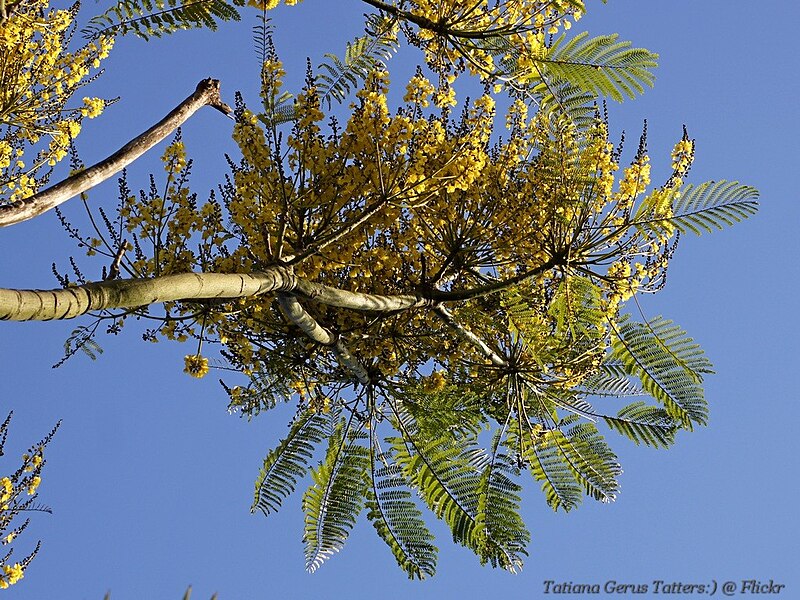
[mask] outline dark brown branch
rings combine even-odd
[[[507,27],[482,30],[467,30],[455,29],[451,27],[444,21],[440,22],[436,22],[424,17],[400,9],[395,6],[386,3],[380,0],[362,0],[366,3],[386,13],[404,20],[415,24],[421,28],[446,36],[457,38],[482,40],[510,34],[517,31]]]
[[[227,115],[232,115],[232,109],[220,98],[220,81],[208,78],[201,81],[193,93],[184,100],[159,122],[126,144],[112,155],[90,167],[30,197],[8,204],[0,205],[0,228],[30,219],[50,210],[113,176],[164,139],[184,123],[198,110],[204,106],[211,106]]]

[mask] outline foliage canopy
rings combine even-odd
[[[437,550],[425,523],[424,506],[448,525],[454,541],[473,550],[481,562],[513,571],[521,567],[530,535],[519,513],[523,471],[538,482],[550,507],[569,511],[586,495],[606,503],[617,497],[620,466],[604,435],[607,429],[640,444],[667,448],[679,432],[707,422],[702,383],[712,364],[683,329],[664,317],[642,318],[635,297],[660,290],[680,235],[721,229],[755,213],[757,191],[737,182],[684,183],[694,156],[694,143],[685,130],[669,156],[672,174],[653,188],[645,134],[625,167],[621,147],[614,147],[599,99],[633,97],[652,84],[656,56],[616,37],[566,33],[584,11],[583,1],[364,0],[375,11],[366,16],[365,35],[348,44],[342,59],[330,53],[294,96],[283,88],[284,68],[270,36],[268,13],[278,1],[261,2],[262,19],[254,31],[262,63],[260,107],[252,108],[237,96],[233,137],[241,151],[215,193],[202,202],[190,189],[191,161],[178,132],[163,153],[165,185],[133,194],[123,174],[116,211],[96,210],[86,232],[61,218],[70,236],[103,264],[104,280],[90,283],[76,265],[72,276],[58,275],[63,289],[46,293],[0,289],[0,318],[43,319],[90,315],[66,343],[67,357],[78,351],[99,352],[94,337],[101,325],[116,334],[132,319],[146,315],[157,320],[145,339],[197,340],[197,349],[185,357],[185,372],[202,378],[213,366],[239,373],[223,384],[232,410],[251,418],[283,401],[298,400],[286,437],[267,456],[256,482],[253,510],[272,514],[308,475],[311,482],[302,497],[307,570],[313,571],[343,545],[362,510],[410,578],[433,575]],[[241,2],[124,0],[90,22],[85,62],[103,58],[113,35],[132,33],[148,38],[237,18]],[[420,48],[424,62],[407,83],[401,107],[390,108],[390,61],[404,44]],[[0,183],[13,192],[2,199],[6,212],[31,198],[46,179],[11,164],[0,162]],[[5,139],[40,140],[19,108],[10,103],[0,122]],[[1,24],[6,37],[43,4],[21,0]],[[44,122],[68,128],[93,112],[46,107]],[[484,90],[473,100],[457,101],[459,83],[472,79]],[[41,156],[60,158],[64,140],[50,132],[53,141]],[[221,357],[211,364],[202,349],[219,343]],[[57,97],[66,101],[86,75]],[[48,52],[46,43],[29,51],[36,57]],[[49,12],[45,25],[65,18]]]

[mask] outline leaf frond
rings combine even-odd
[[[311,471],[313,483],[304,493],[302,505],[305,516],[304,540],[307,571],[314,572],[333,554],[341,550],[364,504],[367,473],[369,469],[369,457],[367,448],[357,443],[353,435],[347,436],[345,422],[341,421],[329,438],[329,447],[324,461]]]
[[[162,37],[180,30],[203,28],[217,30],[219,22],[241,20],[237,7],[243,6],[245,0],[190,0],[186,1],[172,0],[121,0],[101,14],[90,19],[82,33],[86,39],[97,39],[103,36],[111,36],[131,34],[146,40],[152,37]]]
[[[701,383],[704,375],[712,372],[711,364],[698,344],[674,323],[659,316],[646,323],[637,323],[624,316],[620,322],[612,343],[612,357],[618,360],[627,373],[638,378],[646,392],[663,404],[669,414],[686,428],[691,429],[693,423],[706,424],[708,409]]]
[[[251,509],[251,513],[257,509],[267,515],[278,510],[284,499],[293,492],[299,479],[305,476],[315,448],[326,436],[325,426],[327,421],[326,417],[311,410],[305,410],[296,419],[292,425],[288,435],[266,457],[255,483],[255,496]]]
[[[422,579],[435,575],[438,549],[432,544],[433,536],[426,526],[420,510],[412,498],[400,466],[391,461],[391,454],[378,454],[374,445],[371,455],[371,482],[366,495],[367,516],[375,528],[379,536],[390,548],[398,564],[407,574],[410,579]]]

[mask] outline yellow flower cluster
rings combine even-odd
[[[209,366],[208,359],[198,354],[186,355],[184,358],[185,367],[184,368],[184,372],[195,378],[203,378],[209,371]]]
[[[0,575],[0,589],[6,589],[11,585],[13,585],[23,578],[24,574],[24,569],[19,563],[15,563],[12,565],[3,565],[3,571]]]
[[[280,0],[248,0],[247,5],[258,8],[262,10],[270,10],[275,8],[281,3]],[[283,3],[288,6],[293,6],[301,2],[303,0],[283,0]]]
[[[80,110],[82,115],[89,118],[94,118],[100,115],[106,106],[106,102],[102,99],[96,97],[92,98],[87,97],[83,99],[84,106]]]
[[[442,391],[446,387],[447,383],[446,378],[442,372],[438,370],[434,370],[431,374],[423,380],[423,388],[425,391],[430,393]]]
[[[10,500],[14,493],[14,488],[11,479],[8,477],[3,477],[0,481],[0,486],[2,486],[2,493],[0,493],[0,506],[2,506],[3,510],[8,510],[7,502]]]
[[[679,141],[675,146],[672,152],[672,168],[679,176],[685,174],[692,162],[694,157],[694,141],[688,139],[684,134],[684,138]]]
[[[418,29],[413,35],[413,39],[423,47],[428,65],[436,72],[445,72],[454,66],[462,70],[465,63],[473,74],[488,78],[495,75],[497,58],[509,59],[513,53],[519,63],[520,72],[535,71],[534,63],[544,48],[545,36],[556,34],[571,27],[571,20],[576,21],[583,15],[584,5],[581,0],[507,0],[503,2],[492,2],[485,0],[414,0],[409,3],[409,11],[417,20]],[[497,57],[472,42],[471,38],[476,32],[500,31],[514,49],[505,56]]]
[[[30,500],[19,497],[26,493],[30,496],[35,495],[42,481],[41,472],[44,465],[44,449],[54,434],[54,428],[49,435],[22,456],[22,465],[12,475],[0,477],[0,543],[4,546],[10,545],[27,527],[29,521],[25,520],[15,528],[13,524],[16,517],[30,507]],[[0,561],[0,589],[6,589],[23,578],[24,572],[36,553],[35,551],[22,560],[12,563],[8,562],[13,552],[11,547]],[[9,420],[0,425],[0,455],[2,455]]]
[[[649,158],[647,155],[643,155],[627,168],[624,171],[624,176],[619,185],[619,201],[630,206],[636,198],[646,190],[650,183],[650,169]]]
[[[89,80],[91,70],[96,69],[112,48],[113,39],[104,37],[73,52],[67,50],[74,30],[71,26],[74,11],[49,9],[49,0],[32,0],[21,3],[0,25],[0,196],[11,202],[37,192],[40,179],[47,170],[65,157],[70,143],[80,132],[82,118],[98,116],[106,104],[101,99],[85,98],[83,107],[70,108],[67,104],[76,91]],[[22,161],[23,154],[31,154],[30,160]]]

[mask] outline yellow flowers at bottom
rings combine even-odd
[[[3,477],[0,481],[0,486],[2,486],[2,493],[0,493],[0,502],[5,502],[10,499],[13,494],[14,490],[13,485],[9,477]]]
[[[19,563],[15,563],[13,566],[3,565],[3,573],[0,577],[0,589],[6,589],[11,585],[15,584],[20,579],[24,577],[24,570]]]
[[[194,355],[186,355],[184,359],[185,363],[184,372],[195,378],[202,378],[209,372],[208,359],[198,354]]]

